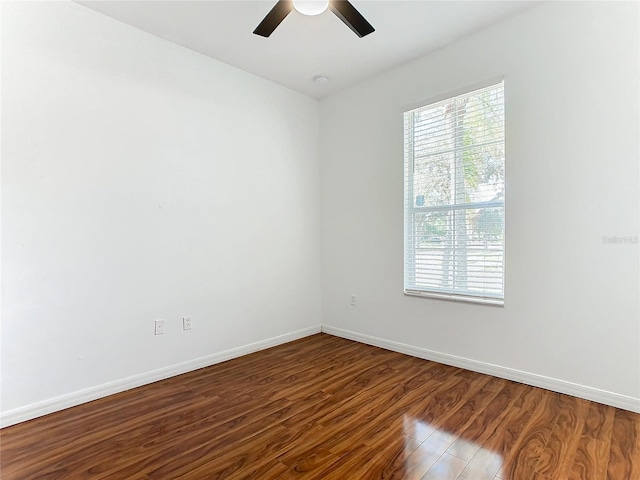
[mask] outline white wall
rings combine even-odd
[[[321,101],[321,180],[323,251],[323,324],[347,336],[390,345],[394,342],[414,347],[415,351],[481,367],[492,363],[495,371],[541,383],[569,391],[581,392],[636,409],[640,408],[639,244],[603,245],[603,236],[637,236],[639,232],[639,38],[637,2],[549,2],[421,59]],[[506,209],[506,287],[504,308],[403,296],[403,156],[402,107],[501,75],[505,77],[507,172]],[[350,306],[350,293],[357,294],[357,307]]]
[[[41,404],[60,407],[87,396],[77,392],[110,392],[100,387],[152,372],[283,335],[307,334],[320,326],[320,229],[318,105],[317,101],[142,32],[71,2],[2,2],[2,412],[8,418],[24,410],[28,418]],[[166,319],[166,334],[153,336],[153,325],[156,318]],[[193,331],[181,331],[181,316],[192,315]]]

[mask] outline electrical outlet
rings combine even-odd
[[[183,319],[183,329],[184,331],[189,330],[191,330],[192,326],[191,325],[191,316],[184,316]]]
[[[160,335],[164,334],[164,320],[162,319],[158,319],[160,320],[155,320],[155,326],[154,335]]]
[[[356,296],[355,294],[351,294],[351,304],[352,306],[356,306]]]

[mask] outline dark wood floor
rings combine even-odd
[[[640,480],[640,415],[630,412],[480,374],[379,349],[324,334],[314,336],[29,421],[0,431],[1,479],[259,479],[375,479],[566,480],[577,479]]]

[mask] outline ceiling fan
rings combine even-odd
[[[374,27],[368,22],[348,0],[279,0],[252,33],[265,37],[269,37],[277,27],[293,9],[305,15],[317,15],[322,13],[328,8],[354,32],[359,37],[363,37],[375,31]]]

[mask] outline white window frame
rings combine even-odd
[[[451,211],[480,208],[502,208],[504,213],[505,204],[504,199],[485,202],[473,202],[458,204],[454,199],[452,204],[440,206],[416,206],[413,185],[414,156],[413,147],[413,124],[407,125],[408,115],[417,110],[426,109],[436,106],[441,103],[451,101],[460,97],[470,96],[480,90],[501,85],[504,93],[504,79],[500,77],[437,97],[403,109],[404,141],[404,239],[404,294],[407,295],[475,303],[498,306],[504,306],[505,249],[506,241],[503,222],[502,251],[502,290],[500,295],[488,294],[472,294],[468,291],[462,292],[455,292],[455,286],[452,290],[440,291],[434,288],[418,287],[408,279],[415,278],[415,250],[416,226],[414,214],[420,212]],[[503,126],[503,142],[506,142],[506,120]]]

